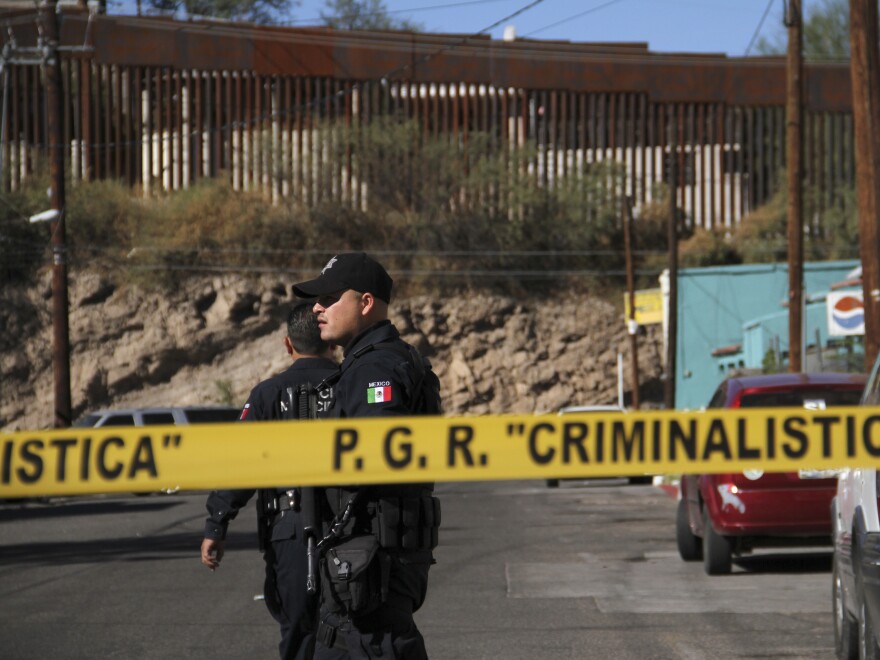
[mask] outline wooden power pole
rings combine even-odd
[[[850,0],[851,81],[852,85],[859,238],[865,320],[865,351],[866,369],[870,368],[877,354],[880,341],[880,268],[878,264],[880,249],[878,226],[880,222],[880,161],[880,90],[877,85],[880,72],[880,51],[878,47],[878,0]]]
[[[796,373],[802,371],[804,309],[803,298],[803,194],[802,182],[803,174],[802,156],[803,132],[802,112],[803,104],[802,15],[801,0],[787,0],[785,22],[788,29],[787,73],[787,98],[786,121],[788,201],[787,218],[789,289],[788,295],[789,335],[789,370]]]
[[[56,213],[51,221],[51,242],[53,257],[52,297],[53,311],[53,359],[55,406],[54,425],[57,429],[70,426],[72,420],[70,380],[68,277],[65,220],[64,156],[62,125],[62,86],[58,51],[57,0],[43,0],[41,4],[41,37],[44,55],[43,66],[46,85],[47,119],[51,186],[50,190],[51,206]]]
[[[677,163],[678,159],[677,148],[678,141],[677,128],[677,118],[671,114],[669,127],[669,216],[667,225],[669,294],[668,299],[666,361],[666,372],[664,398],[665,407],[672,410],[675,406],[676,388],[677,331],[678,265],[677,242],[678,229],[677,224],[678,215],[677,200]]]
[[[627,330],[630,338],[631,356],[632,390],[631,407],[638,410],[640,406],[639,391],[638,344],[637,334],[638,326],[636,319],[634,271],[633,256],[632,215],[631,201],[629,197],[625,197],[623,201],[623,221],[626,269],[626,281],[629,306],[629,317],[627,321]]]

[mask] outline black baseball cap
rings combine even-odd
[[[359,292],[368,292],[389,304],[390,302],[393,280],[377,261],[362,252],[338,254],[330,259],[317,278],[293,285],[293,292],[300,297],[317,297],[348,289],[352,289]]]

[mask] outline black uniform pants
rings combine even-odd
[[[413,619],[413,611],[420,607],[426,595],[430,560],[430,553],[422,557],[411,556],[416,561],[402,561],[399,555],[395,556],[392,566],[388,600],[378,609],[365,616],[348,618],[335,611],[332,603],[322,603],[314,660],[428,660],[424,640]]]
[[[266,578],[264,588],[265,603],[273,617],[280,624],[281,634],[279,653],[281,660],[309,660],[314,649],[317,603],[315,596],[309,596],[306,590],[307,566],[306,548],[299,539],[285,539],[271,542],[265,553],[266,569]]]
[[[401,614],[396,620],[380,628],[363,627],[358,621],[349,621],[328,613],[321,621],[336,628],[336,640],[332,646],[327,646],[319,639],[315,645],[314,660],[371,660],[375,659],[388,660],[428,660],[424,639],[413,620],[412,615]]]

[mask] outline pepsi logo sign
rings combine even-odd
[[[864,334],[864,306],[861,291],[847,291],[845,292],[829,293],[826,300],[829,335],[833,336],[848,335],[859,335]]]

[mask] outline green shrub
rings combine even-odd
[[[215,391],[215,401],[220,405],[232,406],[236,405],[236,400],[232,381],[225,379],[214,380]]]
[[[28,217],[49,209],[49,200],[46,194],[49,184],[49,178],[42,167],[35,174],[27,179],[19,190],[8,192],[0,191],[0,285],[31,282],[41,268],[50,266],[52,262],[50,243],[53,223],[30,223]]]
[[[335,146],[321,162],[324,187],[341,172],[350,172],[365,197],[358,203],[332,200],[315,188],[316,202],[288,199],[274,205],[261,193],[234,191],[227,175],[202,181],[176,193],[141,199],[120,182],[102,181],[68,186],[66,220],[72,267],[100,268],[141,286],[174,286],[188,276],[208,273],[285,271],[295,277],[315,272],[337,250],[363,250],[375,253],[410,286],[428,289],[499,288],[514,292],[564,286],[620,290],[625,282],[621,192],[624,188],[622,166],[609,162],[586,164],[560,180],[542,176],[542,151],[533,143],[510,150],[496,134],[476,132],[436,137],[424,133],[417,122],[386,117],[351,129],[328,125],[316,127]],[[725,232],[697,231],[679,236],[680,266],[685,267],[787,259],[786,197],[783,174],[770,201]],[[32,176],[23,190],[0,195],[0,252],[3,282],[19,279],[50,263],[47,227],[27,224],[27,215],[46,209],[47,176]],[[842,189],[823,210],[814,192],[805,195],[805,255],[813,260],[857,256],[858,232],[853,191]],[[638,288],[656,287],[656,276],[667,264],[668,192],[662,184],[654,190],[653,201],[638,208],[633,241]]]

